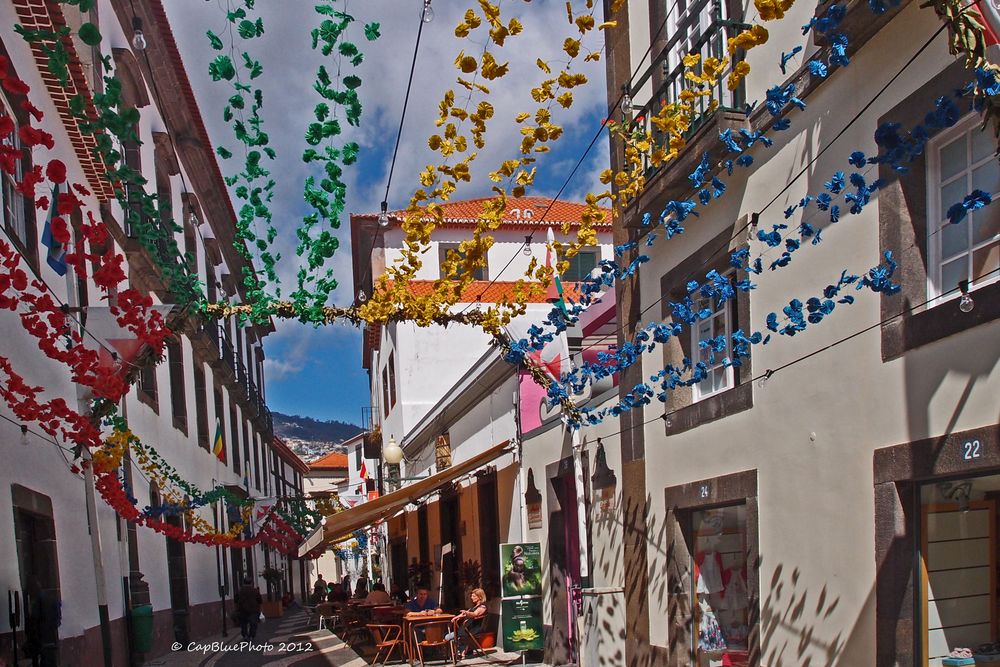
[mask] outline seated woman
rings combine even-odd
[[[458,643],[459,659],[465,658],[469,648],[468,638],[478,636],[484,629],[487,614],[486,597],[485,590],[476,587],[470,594],[472,605],[469,609],[461,612],[453,619],[454,631],[445,637],[449,640],[454,640]]]

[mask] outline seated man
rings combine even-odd
[[[416,596],[405,605],[407,611],[406,618],[409,620],[419,619],[420,616],[428,616],[437,614],[441,614],[443,610],[439,606],[436,600],[429,597],[429,589],[425,586],[418,586]],[[416,628],[416,633],[421,639],[425,636],[423,628]]]
[[[391,596],[386,592],[384,584],[380,582],[376,582],[365,599],[365,604],[373,605],[380,604],[388,604],[392,602]]]
[[[442,609],[438,605],[437,601],[429,597],[430,590],[425,586],[418,586],[416,596],[405,605],[408,615],[432,615],[442,613]]]

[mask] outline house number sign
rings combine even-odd
[[[983,442],[978,439],[973,439],[962,442],[960,455],[964,461],[974,461],[983,457],[985,452],[985,448]]]

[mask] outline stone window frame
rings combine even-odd
[[[966,140],[975,133],[982,134],[991,149],[996,145],[992,135],[983,133],[981,116],[973,112],[965,114],[953,127],[941,131],[929,142],[926,149],[928,178],[933,175],[935,179],[933,188],[928,188],[928,210],[936,209],[956,203],[941,200],[939,171],[941,166],[939,153],[942,145],[948,145],[960,139]],[[942,230],[936,231],[928,230],[928,254],[929,265],[928,296],[934,295],[938,298],[928,306],[935,307],[949,300],[958,299],[957,282],[946,284],[941,277],[942,249]],[[981,211],[971,212],[969,218],[960,223],[968,233],[971,220],[986,216],[995,220],[1000,214],[1000,207],[991,207]],[[969,291],[975,291],[988,284],[1000,280],[1000,275],[994,271],[983,276],[979,281],[969,281]],[[968,180],[974,170],[968,164],[972,156],[966,153],[967,164],[962,169],[963,180]],[[980,158],[979,169],[998,159],[992,149],[988,158]],[[977,251],[975,240],[964,251],[967,263],[970,256],[974,257]],[[986,247],[996,247],[997,240],[993,237],[987,242],[981,241],[979,251]],[[962,186],[962,196],[971,192],[972,186]],[[989,194],[995,198],[1000,197],[996,190],[991,190]],[[1000,184],[993,186],[1000,191]]]
[[[673,435],[687,431],[706,423],[748,410],[753,407],[752,377],[752,357],[742,359],[742,366],[733,369],[734,386],[695,401],[693,387],[681,387],[669,392],[665,406],[665,413],[669,417],[664,421],[665,435]],[[692,279],[704,279],[705,274],[713,268],[719,271],[729,270],[728,256],[734,250],[749,243],[749,227],[745,216],[725,228],[714,238],[661,276],[661,292],[664,296],[661,306],[661,316],[665,322],[670,318],[669,301],[683,298],[686,293],[686,282]],[[679,366],[684,355],[691,357],[692,332],[687,328],[678,338],[673,338],[661,348],[664,365],[671,363]],[[736,298],[729,305],[732,330],[743,329],[748,331],[750,320],[750,292],[737,291]],[[734,280],[739,281],[749,277],[745,270],[735,270]]]
[[[909,351],[996,319],[1000,317],[1000,281],[985,285],[975,290],[975,308],[969,313],[962,313],[953,302],[930,301],[928,278],[927,189],[927,156],[923,154],[908,165],[910,170],[900,178],[888,165],[879,165],[879,177],[887,183],[879,192],[878,207],[880,253],[890,250],[899,263],[899,274],[903,276],[901,293],[893,296],[880,295],[881,351],[883,363],[898,358]],[[923,122],[924,115],[934,107],[934,100],[941,95],[950,95],[970,78],[962,63],[956,61],[931,78],[925,84],[878,119],[878,123],[897,122],[905,128]]]
[[[718,508],[743,504],[746,508],[747,532],[747,587],[751,630],[748,636],[749,667],[760,667],[761,655],[759,511],[758,492],[758,471],[753,469],[685,483],[665,488],[664,551],[667,555],[668,643],[668,667],[687,667],[690,663],[692,648],[689,643],[693,618],[691,564],[694,560],[691,551],[693,541],[692,520],[694,511]]]
[[[874,490],[876,633],[876,667],[916,667],[922,663],[919,608],[920,592],[918,586],[921,514],[920,509],[920,487],[926,483],[962,476],[975,476],[1000,473],[1000,423],[982,427],[877,449],[873,454]],[[962,444],[971,440],[980,440],[982,454],[978,459],[967,461],[963,458]]]

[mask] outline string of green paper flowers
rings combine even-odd
[[[229,55],[220,52],[208,65],[208,72],[213,81],[228,81],[232,87],[232,93],[223,109],[223,120],[231,125],[234,137],[243,147],[244,162],[239,173],[224,177],[227,185],[234,188],[234,194],[242,203],[239,207],[233,246],[246,262],[242,278],[249,300],[264,304],[270,299],[254,267],[252,247],[258,254],[264,276],[275,286],[276,294],[281,294],[275,265],[280,258],[269,249],[277,234],[270,208],[276,183],[262,163],[265,156],[271,162],[278,156],[267,133],[263,131],[263,119],[260,112],[263,106],[263,91],[244,82],[242,71],[250,82],[263,75],[263,65],[246,51],[241,51],[238,68],[234,60],[236,34],[245,41],[259,38],[264,32],[263,19],[252,20],[247,12],[254,7],[254,0],[245,0],[242,6],[233,9],[231,5],[227,8],[226,17],[228,24],[225,33],[229,40]],[[226,47],[220,36],[210,30],[205,33],[213,50],[222,52]],[[221,159],[228,160],[233,157],[233,152],[220,144],[215,150]],[[262,220],[266,229],[260,235],[255,228],[257,220]]]
[[[105,168],[103,177],[113,185],[116,198],[122,207],[124,217],[123,226],[129,236],[138,239],[160,271],[166,285],[179,303],[191,304],[204,299],[196,276],[188,269],[190,257],[183,257],[174,237],[175,232],[183,231],[171,217],[170,203],[146,192],[147,178],[126,163],[124,151],[118,147],[131,143],[141,143],[136,131],[139,115],[137,108],[124,106],[121,81],[115,76],[111,56],[104,55],[100,58],[105,72],[103,92],[96,92],[87,100],[81,92],[70,96],[68,107],[83,134],[94,136],[97,154]],[[67,25],[54,30],[37,30],[18,25],[14,28],[27,43],[37,45],[48,56],[47,67],[63,88],[68,88],[70,55],[64,43],[72,33]],[[88,46],[97,46],[103,40],[99,30],[94,24],[88,22],[81,25],[76,35]],[[62,0],[67,4],[77,5],[84,12],[92,8],[93,0]],[[88,102],[93,104],[93,109],[87,110]]]
[[[318,182],[314,175],[307,176],[303,185],[303,199],[313,210],[304,217],[296,233],[299,243],[295,253],[307,260],[297,273],[297,290],[290,296],[300,309],[321,308],[326,305],[331,292],[338,287],[331,268],[322,269],[339,247],[339,239],[330,231],[339,229],[346,202],[347,186],[342,180],[343,168],[357,163],[360,146],[351,140],[336,148],[334,141],[342,132],[338,110],[343,108],[345,122],[354,127],[360,126],[362,107],[357,91],[363,81],[355,74],[341,75],[346,62],[356,69],[362,62],[364,55],[355,43],[343,38],[355,18],[335,8],[335,0],[325,0],[313,8],[322,21],[311,32],[311,47],[325,57],[334,56],[337,74],[333,77],[326,65],[321,63],[316,70],[312,88],[322,99],[313,109],[314,120],[307,127],[304,138],[309,147],[303,151],[302,160],[305,164],[319,163],[323,164],[323,173]],[[366,41],[375,41],[380,35],[380,24],[374,22],[363,26]]]

